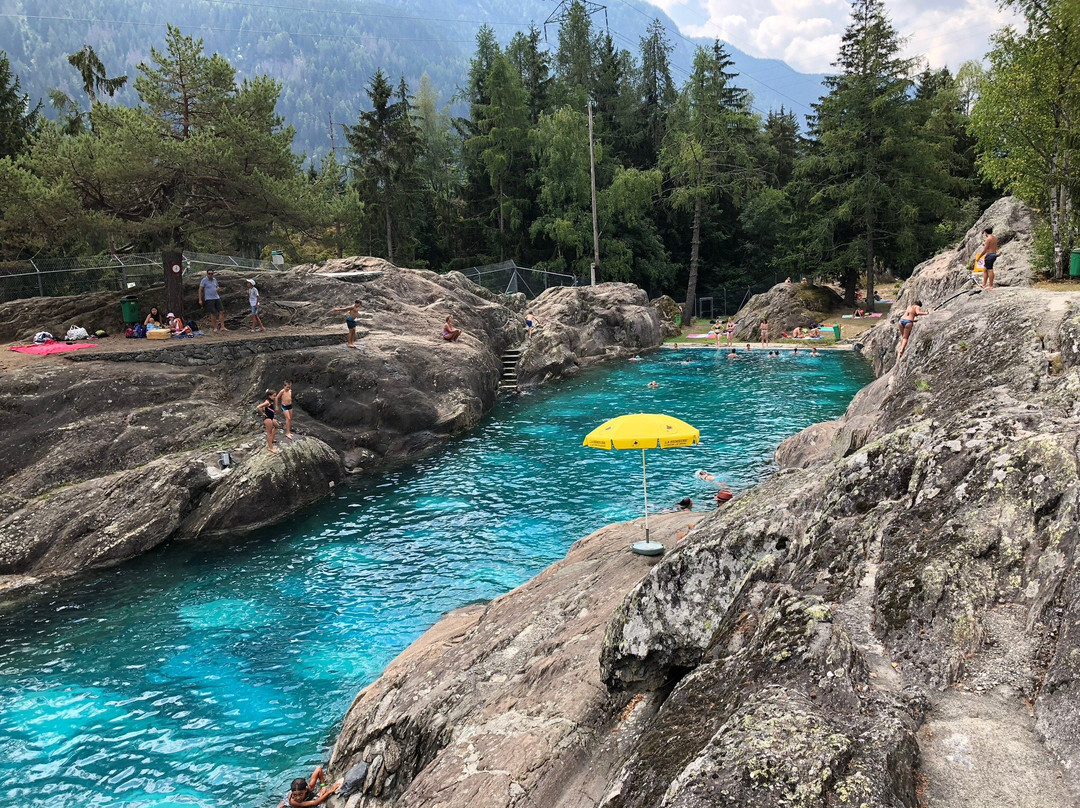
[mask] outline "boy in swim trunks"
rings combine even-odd
[[[899,321],[899,326],[901,334],[901,342],[898,351],[898,358],[903,356],[905,351],[915,322],[918,316],[924,316],[930,313],[921,309],[921,301],[916,301],[907,308]]]
[[[351,306],[336,307],[330,311],[335,312],[342,312],[346,313],[346,324],[348,331],[347,347],[358,348],[355,342],[356,319],[359,314],[360,299],[356,299]]]
[[[994,275],[993,267],[998,255],[999,244],[997,238],[993,235],[993,231],[992,227],[988,227],[983,231],[986,236],[982,252],[985,268],[985,278],[981,288],[993,289]]]
[[[294,440],[291,432],[292,406],[292,396],[291,381],[285,381],[281,390],[277,395],[277,402],[284,415],[285,421],[285,437],[290,440]]]

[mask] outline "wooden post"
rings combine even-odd
[[[595,166],[593,135],[593,100],[588,101],[588,119],[590,167],[592,214],[592,221],[594,256],[590,270],[590,285],[595,286],[597,281],[596,276],[600,263],[598,233],[597,200]]]
[[[183,253],[171,251],[162,251],[162,262],[164,270],[165,294],[165,303],[166,311],[161,313],[173,312],[176,316],[184,318],[183,281]]]

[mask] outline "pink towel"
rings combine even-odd
[[[41,344],[28,345],[24,346],[11,346],[10,350],[22,353],[40,355],[48,355],[88,348],[98,347],[97,344],[87,343],[68,344],[63,342],[52,341]]]

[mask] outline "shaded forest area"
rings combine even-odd
[[[1046,216],[1046,268],[1059,278],[1075,234],[1072,120],[1079,109],[1076,3],[1015,3],[1028,15],[1028,31],[996,34],[988,71],[969,63],[955,76],[899,57],[901,42],[880,0],[857,0],[825,93],[804,126],[787,108],[758,113],[722,42],[697,49],[688,79],[677,84],[671,73],[672,45],[661,22],[653,22],[633,53],[598,28],[581,3],[573,3],[550,50],[534,26],[501,47],[491,27],[479,28],[459,117],[439,105],[435,83],[426,76],[414,87],[380,68],[367,78],[365,108],[340,127],[335,149],[317,165],[303,165],[293,150],[295,130],[279,113],[281,84],[262,75],[238,81],[234,64],[172,26],[162,47],[152,47],[134,77],[110,75],[106,61],[90,47],[68,58],[85,97],[53,93],[58,122],[44,120],[3,57],[0,66],[0,241],[3,258],[179,247],[253,255],[280,248],[295,262],[358,252],[386,257],[396,263],[445,270],[506,260],[586,277],[595,262],[599,280],[628,280],[689,302],[716,289],[811,275],[841,280],[852,303],[856,289],[883,272],[905,277],[916,263],[954,241],[1000,191],[1017,192]],[[590,111],[595,161],[597,239],[594,246],[590,161]]]

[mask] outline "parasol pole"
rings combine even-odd
[[[645,506],[645,541],[649,542],[648,506],[647,489],[646,463],[645,450],[643,447],[642,451],[643,469],[643,482]]]

